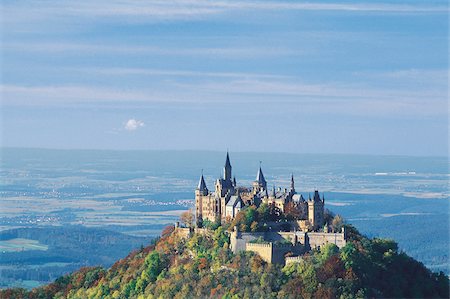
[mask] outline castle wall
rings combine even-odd
[[[346,245],[345,234],[346,233],[335,233],[315,232],[308,232],[307,235],[309,244],[312,249],[317,248],[319,248],[328,243],[332,243],[336,245],[337,247],[341,248],[345,246]]]
[[[272,248],[272,263],[280,264],[284,265],[285,263],[285,254],[289,252],[291,252],[296,255],[303,254],[305,251],[305,247],[302,245],[298,244],[294,246],[292,245],[288,245],[282,244],[284,245],[274,245]]]
[[[256,253],[260,255],[262,259],[268,263],[272,263],[272,259],[273,255],[272,250],[273,248],[272,243],[263,244],[251,243],[246,243],[246,247],[245,249],[246,251],[250,251]]]
[[[289,252],[291,252],[296,255],[302,254],[305,252],[304,239],[304,235],[297,236],[295,232],[266,232],[244,233],[233,231],[230,235],[230,247],[233,253],[236,253],[240,251],[251,251],[260,255],[267,263],[272,263],[285,264],[284,255]],[[261,237],[268,242],[263,244],[255,243],[249,243],[252,241]],[[287,240],[293,244],[273,244],[275,242]],[[303,239],[303,243],[297,241]]]
[[[262,259],[268,263],[282,264],[283,266],[285,263],[285,254],[291,252],[294,254],[300,254],[304,253],[304,246],[300,245],[294,246],[290,244],[280,244],[278,245],[271,242],[262,244],[256,243],[246,243],[246,251],[250,251],[256,253],[260,255]]]
[[[233,231],[230,235],[230,248],[234,254],[240,251],[245,251],[246,249],[246,243],[256,239],[260,237],[264,237],[264,232],[256,233],[244,233]]]

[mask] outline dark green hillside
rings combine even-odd
[[[49,227],[23,228],[12,229],[0,232],[0,241],[4,242],[9,240],[20,239],[35,240],[47,246],[47,250],[30,250],[4,251],[0,253],[0,287],[4,288],[12,286],[24,281],[34,281],[42,285],[53,281],[58,277],[87,265],[101,265],[107,268],[120,258],[124,257],[132,250],[148,243],[151,238],[140,238],[98,228],[89,228],[78,226]]]
[[[155,244],[134,252],[125,258],[116,262],[108,271],[101,268],[83,268],[69,275],[59,278],[53,283],[28,292],[22,289],[13,289],[5,290],[0,293],[0,298],[189,298],[197,297],[230,298],[358,298],[362,297],[397,298],[449,298],[449,280],[445,275],[432,273],[420,263],[399,251],[394,240],[370,239],[360,235],[353,227],[348,227],[349,243],[340,250],[334,245],[325,246],[321,252],[316,251],[305,256],[301,262],[290,264],[284,267],[265,263],[259,256],[248,252],[233,255],[228,248],[228,238],[223,228],[219,227],[208,236],[196,235],[186,241],[170,233],[174,228],[168,227],[163,232],[161,239]]]

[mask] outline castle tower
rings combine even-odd
[[[203,205],[204,197],[207,197],[209,193],[203,175],[203,171],[198,184],[198,185],[195,191],[195,196],[196,214],[197,224],[202,223],[203,217]]]
[[[267,183],[265,179],[260,165],[259,169],[257,173],[256,179],[253,183],[253,193],[255,194],[262,190],[268,189],[267,188]]]
[[[224,169],[224,174],[223,179],[226,181],[231,181],[232,173],[232,167],[230,162],[228,150],[227,152],[226,159]]]
[[[315,230],[324,225],[324,202],[320,197],[319,193],[316,189],[313,199],[312,200],[309,196],[308,203],[308,219],[310,223],[314,230]]]
[[[207,195],[208,194],[208,190],[206,184],[204,180],[204,178],[203,174],[202,174],[199,181],[198,186],[196,190],[197,192],[198,190],[199,194],[203,195]]]

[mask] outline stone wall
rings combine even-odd
[[[290,244],[275,244],[271,242],[266,243],[246,243],[246,251],[250,251],[256,253],[260,255],[262,259],[268,263],[285,264],[285,254],[290,252],[297,255],[304,253],[304,246],[300,245],[300,244],[295,246]]]
[[[245,246],[245,250],[248,251],[256,253],[261,256],[262,259],[268,263],[272,262],[273,253],[272,251],[273,247],[272,243],[258,244],[260,243],[246,243]]]
[[[238,251],[243,251],[247,250],[245,244],[260,237],[264,237],[265,232],[253,233],[244,233],[233,231],[230,235],[230,248],[235,255]]]
[[[311,247],[311,249],[319,248],[326,244],[331,243],[335,244],[337,247],[341,248],[345,246],[346,245],[345,234],[346,233],[335,233],[315,232],[309,232],[307,234],[309,246]]]
[[[311,249],[320,248],[326,244],[332,243],[341,248],[346,245],[345,232],[339,233],[311,232],[306,233],[301,231],[283,232],[258,232],[254,233],[240,232],[233,231],[230,235],[230,248],[235,254],[240,251],[251,251],[260,254],[266,262],[285,264],[284,254],[291,252],[295,255],[300,255]],[[249,243],[252,241],[260,237],[267,241],[267,244]],[[276,244],[275,242],[284,240],[291,242],[291,244]]]

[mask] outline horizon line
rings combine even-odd
[[[12,150],[16,149],[21,150],[37,150],[60,151],[83,151],[114,152],[184,152],[196,152],[225,153],[227,152],[227,150],[201,149],[120,149],[98,148],[61,148],[39,147],[4,146],[0,146],[0,155],[2,150]],[[244,153],[242,154],[250,153],[273,154],[300,155],[329,155],[352,156],[362,156],[385,157],[402,157],[425,158],[444,158],[449,159],[449,155],[428,155],[406,154],[390,154],[382,153],[378,154],[368,153],[353,153],[311,152],[273,151],[244,150],[232,151],[234,150],[228,150],[231,154],[236,153]],[[0,159],[1,161],[1,154]]]

